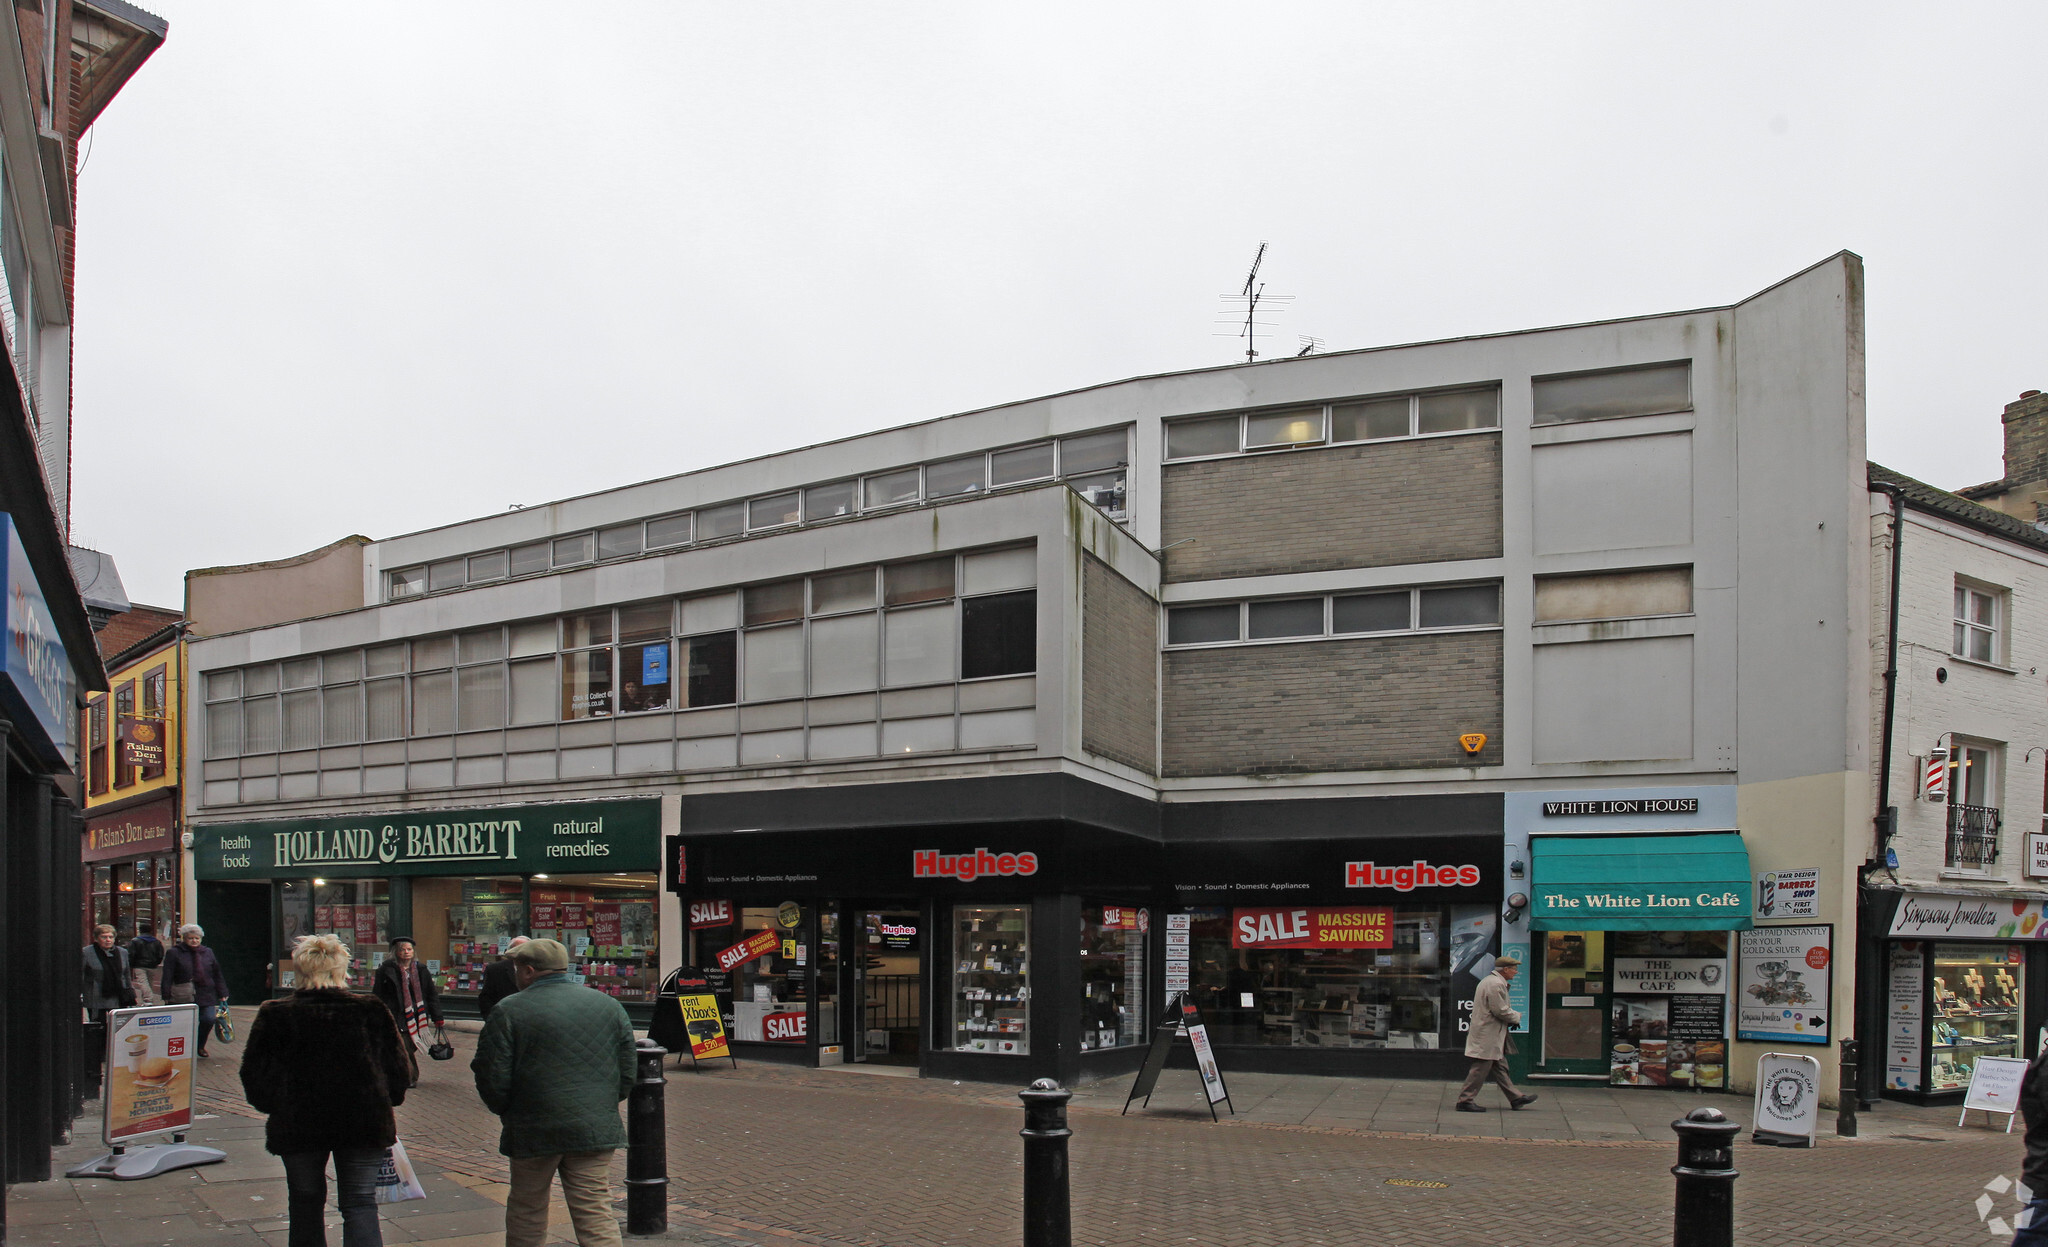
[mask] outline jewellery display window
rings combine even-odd
[[[1012,906],[956,906],[953,911],[953,950],[955,966],[953,978],[952,1047],[960,1051],[1022,1055],[1029,1054],[1029,950],[1030,905]]]
[[[1930,1028],[1928,1092],[1960,1090],[1968,1086],[1976,1060],[1981,1057],[2027,1057],[2021,1045],[2021,1006],[2024,999],[2024,947],[2017,945],[1936,942],[1933,951],[1929,1020]]]

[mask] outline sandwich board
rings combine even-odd
[[[2021,1085],[2029,1062],[2022,1058],[1985,1056],[1975,1058],[1958,1127],[1962,1128],[1972,1108],[1984,1112],[1988,1129],[1990,1113],[2007,1114],[2006,1133],[2011,1132],[2014,1119],[2018,1114]]]
[[[1214,1106],[1221,1101],[1234,1112],[1205,1024],[1190,995],[1178,991],[1168,998],[1164,1018],[1155,1030],[1146,1059],[1127,1098],[1123,1111],[1127,1113],[1131,1103],[1143,1098],[1147,1107],[1176,1036],[1186,1034],[1193,1049],[1212,1120],[1220,1120]]]
[[[184,1142],[193,1118],[194,1066],[199,1007],[190,1003],[106,1011],[106,1046],[101,1091],[103,1140],[110,1152],[66,1172],[68,1177],[103,1177],[119,1180],[138,1180],[176,1169],[225,1161],[225,1152]],[[170,1134],[171,1142],[131,1146],[135,1141]]]

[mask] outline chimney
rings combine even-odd
[[[2004,408],[2004,473],[2008,488],[2021,488],[2048,482],[2048,396],[2039,390],[2029,390]]]

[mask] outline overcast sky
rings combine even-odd
[[[1948,488],[1999,476],[2001,406],[2048,381],[2044,141],[2038,53],[2048,42],[2048,6],[1855,4],[866,4],[332,5],[153,0],[171,35],[93,130],[80,188],[73,538],[114,554],[134,600],[178,605],[184,569],[288,556],[351,533],[384,536],[900,423],[1142,374],[1229,363],[1243,348],[1214,323],[1262,239],[1268,293],[1292,295],[1272,341],[1289,353],[1309,334],[1341,349],[1728,304],[1846,247],[1867,260],[1870,446],[1874,458]]]

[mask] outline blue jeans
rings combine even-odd
[[[197,1050],[202,1055],[206,1054],[207,1044],[212,1035],[215,1017],[223,1007],[218,1005],[210,1006],[201,1005],[198,1009]]]
[[[337,1202],[343,1218],[342,1247],[383,1247],[375,1191],[376,1181],[386,1148],[335,1148],[332,1153],[337,1177]],[[284,1154],[281,1158],[286,1170],[289,1218],[288,1247],[326,1247],[324,1216],[327,1195],[325,1170],[329,1153],[325,1150]]]
[[[2013,1221],[2019,1227],[2013,1240],[2013,1247],[2048,1247],[2048,1194],[2035,1197]]]

